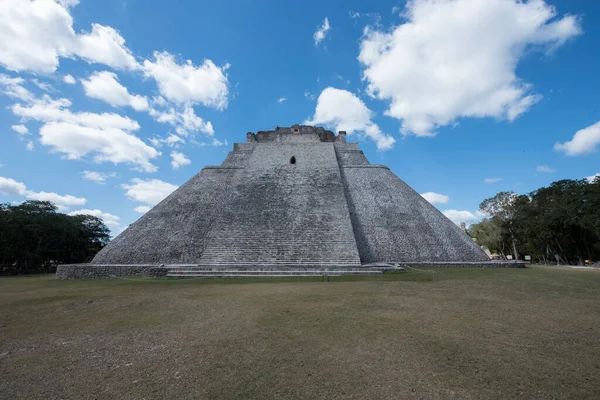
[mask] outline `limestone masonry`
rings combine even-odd
[[[64,278],[127,274],[127,265],[137,274],[149,274],[156,267],[175,265],[192,265],[209,268],[241,268],[270,270],[353,269],[384,263],[408,264],[438,263],[446,265],[465,264],[481,265],[489,262],[487,255],[457,226],[384,166],[370,164],[356,143],[347,143],[345,132],[336,134],[320,127],[296,126],[247,134],[245,143],[236,143],[221,166],[205,168],[130,226],[98,253],[88,267],[90,274],[86,275],[85,265],[59,267],[58,277]]]

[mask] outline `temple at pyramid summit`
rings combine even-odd
[[[245,143],[235,143],[222,165],[206,167],[126,229],[97,254],[90,264],[61,265],[56,276],[61,279],[132,275],[205,276],[257,273],[309,273],[323,271],[357,273],[407,265],[476,266],[512,266],[492,262],[480,247],[457,226],[385,166],[371,164],[356,143],[347,142],[345,132],[334,133],[321,127],[295,126],[247,134]]]

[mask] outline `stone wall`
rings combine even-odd
[[[168,271],[155,265],[116,265],[112,264],[108,265],[80,264],[59,265],[56,274],[56,278],[61,280],[80,279],[95,279],[115,277],[138,276],[162,276]]]
[[[487,256],[476,243],[432,205],[390,171],[387,167],[375,166],[347,166],[340,169],[346,188],[353,227],[362,263],[381,262],[437,262],[460,261],[467,262],[490,261]]]
[[[255,146],[251,156],[244,161],[245,168],[237,177],[231,190],[235,193],[230,202],[223,207],[209,236],[210,242],[198,263],[205,265],[304,265],[319,266],[323,265],[356,266],[360,264],[333,144],[301,140],[265,143]],[[295,164],[289,163],[294,156]]]
[[[236,168],[205,168],[173,193],[131,225],[99,252],[93,260],[92,264],[143,264],[154,263],[159,264],[194,263],[199,260],[206,246],[206,235],[212,228],[215,219],[221,211],[229,196],[233,194],[231,186],[236,176],[241,170]]]

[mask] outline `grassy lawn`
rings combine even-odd
[[[326,398],[387,399],[397,398],[548,399],[553,398],[600,399],[600,272],[547,267],[523,269],[437,269],[434,282],[425,274],[400,274],[383,277],[331,278],[331,283],[309,278],[271,281],[221,280],[140,280],[56,281],[51,276],[0,278],[0,399],[56,399],[295,398],[299,399]]]

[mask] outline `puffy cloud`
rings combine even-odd
[[[328,33],[331,28],[327,17],[326,16],[322,24],[318,27],[313,36],[314,42],[315,42],[315,46],[318,46],[320,42],[324,40]]]
[[[149,104],[146,96],[137,95],[133,95],[129,93],[127,88],[120,84],[115,73],[106,71],[93,73],[87,80],[82,80],[83,87],[87,96],[104,101],[113,106],[129,106],[138,111],[145,111],[149,110]]]
[[[24,101],[32,101],[34,97],[27,89],[22,86],[22,83],[24,83],[24,79],[20,77],[13,78],[5,74],[0,74],[0,90],[6,95],[10,97]]]
[[[146,144],[130,132],[139,129],[138,122],[111,112],[101,114],[86,112],[73,113],[69,108],[72,103],[66,99],[53,100],[45,95],[42,99],[38,99],[27,105],[16,104],[11,107],[13,113],[25,120],[34,119],[45,123],[40,129],[41,143],[51,147],[56,151],[64,153],[68,159],[79,159],[89,154],[93,154],[96,162],[128,163],[141,170],[151,172],[158,169],[149,161],[161,155],[158,151]]]
[[[75,54],[90,63],[101,63],[117,69],[127,69],[134,70],[140,68],[140,66],[135,59],[130,50],[126,47],[124,38],[112,27],[100,25],[93,23],[91,32],[85,34],[77,35],[77,46],[74,52]]]
[[[538,172],[547,173],[552,173],[556,171],[556,169],[549,167],[551,166],[545,165],[541,165],[536,167],[536,171]]]
[[[173,134],[168,134],[170,135],[166,138],[162,139],[156,137],[151,139],[150,140],[153,145],[157,147],[162,147],[163,143],[169,146],[170,147],[179,147],[179,145],[184,144],[185,144],[185,140],[178,136]]]
[[[148,161],[161,154],[153,148],[147,145],[135,136],[121,129],[115,128],[107,128],[103,129],[62,122],[52,122],[46,124],[40,129],[41,143],[51,147],[55,150],[66,154],[67,159],[79,159],[91,153],[95,155],[93,160],[99,163],[110,162],[115,164],[124,163],[132,164],[138,169],[148,172],[154,172],[158,168]]]
[[[201,66],[196,66],[189,60],[182,64],[178,64],[174,56],[166,52],[154,52],[154,61],[145,60],[143,64],[144,75],[155,79],[162,96],[169,100],[180,103],[200,104],[221,110],[227,107],[228,100],[229,84],[227,76],[225,72],[229,65],[218,67],[210,60],[206,59]]]
[[[18,182],[10,178],[0,177],[0,194],[7,195],[24,196],[26,190],[26,186],[23,182]]]
[[[81,198],[70,195],[61,195],[51,192],[43,192],[45,191],[37,192],[28,190],[25,184],[21,182],[18,182],[10,178],[0,177],[0,194],[24,197],[28,199],[43,201],[49,201],[53,203],[63,210],[71,206],[78,205],[84,205],[87,201],[85,198]]]
[[[585,178],[589,183],[593,183],[596,179],[596,178],[600,177],[600,173],[596,173],[596,174],[589,176]]]
[[[34,145],[33,141],[29,140],[31,141],[28,141],[26,145],[26,149],[29,151],[33,151],[34,147]]]
[[[479,216],[469,211],[461,211],[452,209],[448,210],[442,211],[445,216],[459,226],[463,222],[468,225],[480,219],[481,216]]]
[[[101,128],[108,127],[131,131],[139,129],[139,125],[135,120],[112,113],[104,113],[100,114],[87,112],[81,112],[73,113],[69,108],[73,104],[67,99],[61,98],[56,100],[44,95],[41,99],[36,99],[27,105],[17,104],[11,106],[12,113],[26,120],[31,119],[37,120],[43,122],[62,122],[82,125],[97,128]]]
[[[592,125],[576,132],[571,140],[563,143],[556,143],[554,146],[554,150],[563,152],[569,156],[578,156],[590,154],[596,151],[596,147],[600,144],[600,121]]]
[[[40,192],[26,191],[25,196],[30,199],[42,201],[48,201],[53,203],[60,207],[61,206],[67,208],[71,206],[79,205],[83,205],[88,201],[84,198],[81,198],[70,195],[61,195],[51,192]]]
[[[85,170],[82,173],[84,179],[89,180],[95,183],[100,184],[104,184],[107,178],[116,177],[116,173],[105,173]]]
[[[392,148],[395,142],[394,138],[382,132],[378,126],[371,119],[373,114],[359,98],[349,91],[328,87],[322,91],[318,99],[314,117],[304,123],[312,125],[321,124],[332,127],[338,131],[345,131],[349,134],[356,132],[362,133],[371,139],[376,142],[378,150],[387,150]]]
[[[118,227],[120,224],[120,217],[106,212],[104,212],[98,209],[81,209],[79,210],[73,211],[67,214],[72,216],[77,215],[91,215],[102,219],[104,223],[107,227]]]
[[[185,154],[178,152],[174,151],[170,154],[172,159],[171,164],[173,169],[178,169],[183,166],[185,166],[191,164],[191,160],[184,155]]]
[[[149,211],[152,208],[149,206],[138,206],[134,208],[134,211],[139,213],[142,214],[143,214]]]
[[[125,41],[114,28],[92,23],[92,32],[76,34],[73,28],[73,21],[68,8],[75,5],[76,1],[67,1],[57,2],[45,0],[0,0],[0,57],[0,64],[12,71],[29,71],[41,73],[51,73],[57,69],[60,57],[79,57],[90,63],[101,63],[116,68],[136,69],[140,68],[131,52],[125,45]]]
[[[126,191],[126,196],[132,200],[154,205],[158,203],[179,187],[157,179],[144,180],[137,178],[132,179],[130,184],[125,184],[121,185]]]
[[[68,84],[73,85],[76,83],[76,80],[72,75],[68,74],[63,76],[63,82]]]
[[[150,115],[159,122],[163,123],[167,123],[175,127],[175,131],[180,135],[185,136],[199,132],[201,132],[209,136],[214,136],[214,130],[210,121],[205,121],[196,115],[194,109],[189,103],[176,109],[172,107],[165,111],[159,111],[155,109],[150,109]]]
[[[21,135],[27,135],[29,132],[28,128],[24,125],[20,124],[18,125],[12,125],[11,128],[13,130]]]
[[[497,183],[503,180],[503,178],[497,177],[493,177],[489,178],[485,178],[484,180],[484,183],[490,184],[493,183]]]
[[[432,192],[427,192],[420,195],[432,204],[445,204],[449,202],[449,196]]]
[[[361,42],[359,60],[364,66],[363,78],[368,84],[367,92],[372,96],[390,102],[386,114],[402,121],[402,133],[420,136],[434,136],[436,128],[454,123],[457,119],[467,117],[490,117],[513,120],[540,100],[541,96],[533,93],[530,85],[520,79],[516,74],[518,64],[531,48],[554,49],[582,32],[577,17],[568,15],[558,19],[556,9],[541,0],[524,1],[512,0],[414,0],[407,2],[404,14],[406,21],[390,31],[366,28]]]
[[[288,99],[285,97],[280,97],[277,101],[278,103],[282,103],[286,101]]]

